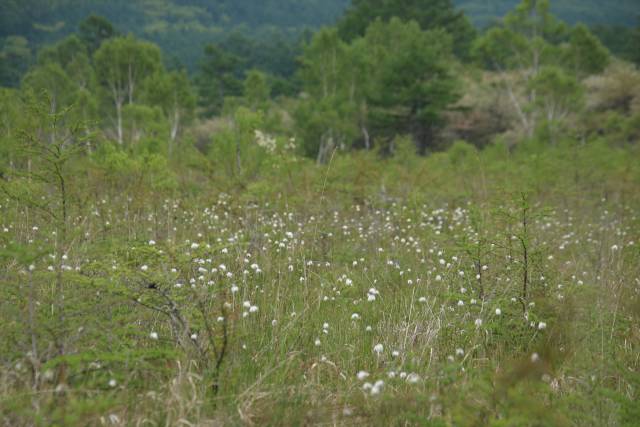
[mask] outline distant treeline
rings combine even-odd
[[[59,40],[77,31],[80,23],[92,14],[108,19],[123,34],[130,33],[159,45],[169,68],[184,67],[193,75],[201,61],[204,46],[214,42],[242,60],[244,70],[256,68],[286,80],[292,79],[296,60],[301,53],[301,42],[310,38],[310,33],[321,26],[335,24],[349,7],[350,0],[148,0],[140,1],[118,0],[6,0],[0,3],[0,86],[16,87],[20,77],[34,61],[39,47]],[[637,1],[633,0],[620,0],[603,7],[599,1],[556,0],[552,2],[552,11],[563,20],[571,24],[583,22],[590,26],[614,54],[631,60],[635,47],[629,41],[638,19]],[[482,29],[492,25],[517,4],[517,0],[454,0],[454,5],[460,8],[477,28]],[[422,10],[446,10],[452,1],[424,0],[420,2]],[[374,0],[368,9],[374,10],[379,7]]]

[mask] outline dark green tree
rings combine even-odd
[[[583,24],[578,24],[570,32],[569,44],[565,50],[564,56],[568,66],[576,75],[583,76],[600,73],[606,68],[610,61],[610,54],[597,37]]]
[[[462,58],[466,58],[471,44],[475,36],[475,30],[462,11],[456,9],[451,0],[354,0],[339,24],[340,36],[347,40],[351,40],[364,35],[368,26],[378,18],[386,22],[395,17],[399,18],[404,21],[415,20],[422,30],[443,29],[450,34],[453,40],[453,49],[455,54]]]
[[[416,22],[403,22],[396,17],[389,22],[377,21],[369,27],[364,38],[364,48],[369,54],[369,68],[366,73],[372,81],[367,90],[370,122],[376,134],[388,140],[399,133],[412,135],[420,152],[424,153],[435,144],[435,132],[444,123],[443,112],[459,98],[459,83],[452,70],[450,37],[442,30],[422,31]]]
[[[31,62],[32,55],[28,40],[26,38],[18,36],[10,36],[3,40],[0,40],[0,86],[9,87],[17,87],[23,75],[27,70]]]
[[[266,109],[267,103],[271,94],[271,89],[266,74],[257,70],[250,70],[244,82],[244,97],[249,106],[252,110]]]
[[[227,52],[217,45],[211,44],[205,48],[204,58],[200,66],[199,72],[196,78],[196,84],[199,95],[199,103],[205,115],[210,116],[217,114],[221,112],[225,97],[232,96],[240,96],[242,93],[243,86],[239,76],[239,70],[241,63],[240,58]]]
[[[81,22],[79,26],[78,33],[81,40],[87,48],[90,54],[93,54],[105,40],[112,38],[117,36],[117,32],[111,23],[106,19],[102,17],[94,15],[91,15]]]

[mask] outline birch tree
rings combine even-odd
[[[160,48],[153,44],[137,40],[132,36],[114,38],[106,40],[95,53],[94,60],[98,82],[106,91],[110,100],[113,104],[115,111],[116,131],[118,143],[123,145],[123,105],[133,105],[140,88],[144,79],[162,68]]]

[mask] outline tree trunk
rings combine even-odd
[[[122,102],[118,100],[116,102],[117,125],[117,133],[118,141],[119,145],[123,145],[123,132],[122,125],[123,127],[122,120]]]
[[[366,150],[369,151],[371,148],[370,136],[367,129],[363,124],[361,127],[361,131],[362,131]]]

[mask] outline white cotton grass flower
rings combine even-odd
[[[259,309],[258,306],[253,305],[249,307],[249,311],[250,313],[254,313],[258,312]]]
[[[158,340],[159,337],[157,332],[154,331],[150,333],[149,336],[152,340]]]
[[[149,240],[148,242],[149,246],[155,246],[156,244],[157,243],[153,240]]]
[[[406,376],[406,381],[411,384],[414,384],[420,381],[420,379],[421,379],[419,375],[415,373],[411,373]]]
[[[542,330],[546,329],[547,325],[546,322],[539,322],[537,328],[539,329],[537,330]]]
[[[351,316],[351,320],[356,320],[360,319],[360,315],[357,313],[353,313]]]
[[[378,355],[379,355],[384,352],[384,347],[381,343],[377,344],[373,347],[373,351]]]
[[[377,380],[373,385],[370,392],[372,396],[379,395],[384,385],[384,381],[382,380]]]
[[[496,316],[500,316],[502,313],[501,309],[500,308],[496,308],[495,311]]]
[[[358,380],[362,381],[367,378],[368,378],[370,374],[368,372],[361,370],[356,375]]]
[[[538,353],[533,353],[531,356],[531,362],[534,363],[538,362],[540,359]]]
[[[148,267],[147,265],[143,265],[139,268],[144,272],[148,271]]]
[[[317,338],[314,343],[315,346],[317,347],[321,345],[321,342],[319,338]]]
[[[474,322],[475,326],[478,328],[482,326],[483,322],[481,318],[477,318]]]
[[[114,388],[112,387],[116,387],[117,383],[118,382],[114,379],[110,379],[108,383],[109,387]]]

